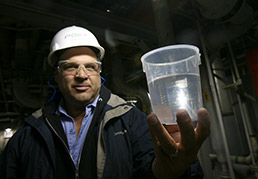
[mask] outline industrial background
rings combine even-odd
[[[49,49],[51,39],[58,30],[69,25],[76,25],[86,27],[94,33],[107,51],[103,61],[102,75],[106,80],[105,85],[114,92],[128,101],[135,103],[137,107],[146,113],[151,112],[150,102],[147,94],[148,90],[140,59],[143,54],[151,50],[162,46],[176,44],[193,44],[200,48],[201,56],[201,78],[204,106],[209,110],[211,117],[211,134],[202,147],[199,153],[200,160],[207,179],[228,178],[258,178],[258,168],[257,164],[258,156],[258,107],[257,103],[258,85],[258,0],[253,0],[100,0],[0,0],[0,7],[0,153],[10,137],[30,114],[49,100],[53,94],[55,85],[51,71],[45,62]]]

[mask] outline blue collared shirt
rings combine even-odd
[[[78,164],[79,159],[81,150],[88,130],[91,123],[94,111],[96,107],[99,96],[98,96],[93,103],[89,104],[85,107],[85,115],[83,118],[80,130],[77,138],[76,139],[76,134],[74,120],[71,116],[67,114],[66,110],[62,107],[64,102],[62,99],[61,101],[58,108],[56,112],[56,114],[60,116],[62,125],[65,133],[67,137],[68,144],[71,156],[76,167]]]

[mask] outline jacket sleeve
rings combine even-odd
[[[130,120],[130,130],[132,151],[133,161],[133,178],[154,178],[152,171],[152,162],[154,158],[153,144],[149,132],[145,114],[136,108],[134,108],[131,113]]]

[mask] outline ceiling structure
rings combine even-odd
[[[116,93],[130,100],[140,100],[142,109],[148,111],[143,104],[147,101],[143,94],[147,92],[145,77],[141,65],[140,57],[146,52],[164,45],[180,43],[187,43],[194,44],[201,48],[200,37],[200,29],[209,54],[222,53],[226,43],[230,41],[235,54],[242,57],[237,60],[243,61],[244,54],[258,38],[258,22],[257,18],[258,2],[254,0],[230,0],[225,2],[221,0],[172,0],[168,1],[156,0],[64,0],[1,0],[0,5],[0,80],[1,84],[0,105],[0,122],[7,122],[22,119],[46,102],[50,98],[54,91],[53,87],[55,86],[51,71],[45,62],[48,52],[51,39],[58,30],[69,25],[84,26],[94,33],[106,50],[106,55],[103,61],[103,70],[102,75],[106,80],[106,85]]]

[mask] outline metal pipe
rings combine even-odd
[[[249,113],[247,112],[248,110],[247,104],[245,103],[242,104],[244,111],[247,121],[246,120],[247,124],[247,127],[250,140],[252,145],[253,151],[254,153],[258,152],[258,145],[257,140],[255,135],[254,130],[251,123]]]
[[[236,62],[234,56],[230,42],[228,40],[227,44],[230,54],[231,59],[233,66],[234,71],[236,76],[236,80],[234,79],[232,79],[236,82],[239,78],[240,80],[240,76],[238,71]],[[233,75],[232,75],[233,77],[235,76]]]
[[[253,162],[252,161],[250,153],[248,156],[230,156],[232,163],[235,164],[235,163],[238,164],[244,164],[249,165]],[[213,161],[218,161],[218,157],[217,154],[209,154],[210,159]],[[258,158],[257,154],[256,156],[255,154],[255,158]]]
[[[251,143],[249,136],[247,124],[247,121],[243,106],[242,105],[242,101],[240,96],[237,92],[237,102],[238,100],[241,115],[244,128],[247,142],[251,157],[252,163],[254,165],[256,165],[255,160],[253,149]],[[236,63],[232,49],[230,42],[227,42],[227,44],[230,54],[231,59],[233,66],[232,76],[233,82],[235,82],[239,80],[241,80],[240,77],[237,67]],[[255,173],[257,179],[258,177],[258,173],[256,172]],[[233,71],[235,72],[236,76],[235,78]]]
[[[205,45],[204,38],[202,34],[201,27],[198,21],[197,20],[198,31],[199,29],[201,43],[205,61],[208,73],[209,81],[211,89],[212,94],[214,99],[215,106],[218,118],[219,125],[221,129],[223,144],[224,142],[224,146],[229,172],[231,178],[234,179],[235,177],[232,164],[230,157],[230,154],[227,140],[226,136],[225,129],[222,116],[218,99],[218,95],[216,90],[215,88],[215,84],[213,76],[209,59]]]
[[[15,112],[2,112],[4,113],[0,113],[0,120],[1,122],[1,118],[8,117],[15,117],[19,116],[19,113]]]

